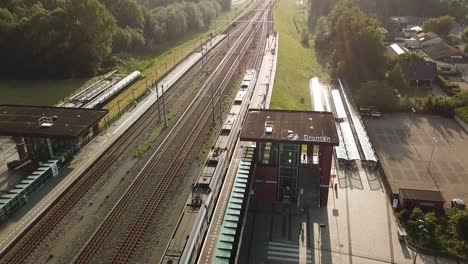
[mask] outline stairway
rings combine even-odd
[[[301,166],[299,169],[299,174],[301,186],[303,190],[303,194],[300,202],[302,207],[314,207],[318,206],[319,194],[319,176],[318,165],[314,165],[306,164],[301,164]]]

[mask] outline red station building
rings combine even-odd
[[[250,110],[241,133],[241,141],[256,142],[254,181],[254,192],[256,200],[263,204],[269,204],[279,201],[288,200],[302,206],[315,206],[326,207],[328,194],[330,187],[330,177],[333,153],[333,147],[339,144],[334,118],[331,112],[269,110]]]

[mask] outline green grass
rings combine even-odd
[[[314,47],[304,47],[300,41],[300,32],[306,29],[307,1],[305,1],[302,7],[297,6],[295,0],[279,0],[274,13],[275,29],[279,34],[279,48],[277,69],[275,79],[275,83],[270,108],[275,109],[306,110],[312,110],[312,106],[309,88],[309,79],[315,76],[319,76],[322,80],[328,80],[328,76],[326,72],[317,61],[317,56]],[[311,45],[314,42],[310,41]]]
[[[468,106],[464,106],[466,107],[462,107],[455,109],[455,111],[456,115],[462,119],[465,123],[468,123]]]
[[[8,80],[4,80],[0,81],[0,104],[9,104],[32,105],[40,105],[44,106],[56,104],[64,98],[69,96],[76,90],[83,86],[87,81],[87,79],[72,79],[68,80],[44,80],[30,81]]]

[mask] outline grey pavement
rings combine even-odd
[[[416,254],[402,242],[398,240],[396,220],[387,195],[382,187],[379,174],[362,167],[359,161],[358,168],[354,170],[338,168],[333,170],[332,174],[338,176],[333,180],[339,184],[336,194],[332,188],[328,196],[328,208],[310,208],[303,213],[295,207],[280,203],[270,206],[259,206],[250,209],[249,224],[253,224],[251,237],[246,237],[250,244],[242,246],[241,257],[244,263],[338,263],[342,264],[381,263],[388,263],[409,264],[413,263]],[[456,263],[455,261],[418,254],[416,263]],[[320,224],[325,224],[326,228],[320,228]],[[304,249],[304,240],[307,245]]]

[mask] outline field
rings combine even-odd
[[[311,100],[309,90],[309,81],[311,77],[318,76],[327,81],[327,74],[318,63],[314,47],[305,47],[301,44],[300,37],[302,31],[307,30],[306,18],[307,14],[307,1],[301,6],[297,5],[295,0],[279,0],[274,13],[275,30],[279,33],[279,49],[277,69],[276,73],[272,99],[270,107],[273,109],[312,110]],[[310,45],[313,45],[313,41],[309,41]]]

